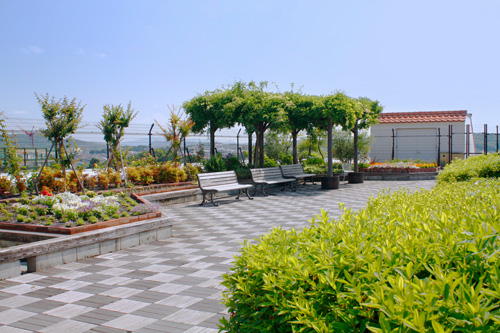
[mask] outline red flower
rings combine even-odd
[[[52,196],[52,193],[48,192],[47,190],[43,190],[42,192],[41,190],[41,194],[47,196]]]

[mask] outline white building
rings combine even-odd
[[[414,112],[381,113],[378,119],[379,123],[372,125],[371,130],[372,140],[370,158],[377,162],[389,161],[394,159],[407,160],[419,160],[431,162],[447,163],[450,159],[463,158],[466,153],[475,153],[472,133],[467,137],[469,127],[466,123],[471,120],[465,109],[459,111],[436,111]],[[465,149],[468,144],[469,150]]]

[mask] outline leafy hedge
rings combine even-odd
[[[423,190],[413,193],[404,189],[371,199],[365,208],[356,213],[346,208],[339,220],[331,220],[325,211],[311,220],[311,226],[301,231],[275,229],[260,238],[256,244],[245,244],[223,283],[228,289],[224,295],[230,316],[221,320],[221,328],[233,332],[474,332],[496,332],[500,330],[500,244],[498,231],[500,227],[500,180],[482,179],[474,182],[444,183],[429,191]]]
[[[500,155],[497,153],[489,153],[491,154],[471,157],[464,160],[455,160],[446,166],[438,176],[437,179],[439,183],[444,182],[448,182],[463,181],[479,177],[482,178],[500,177]]]

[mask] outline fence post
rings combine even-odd
[[[394,160],[395,156],[395,131],[396,130],[392,129],[392,150],[391,161]]]
[[[440,137],[441,139],[441,134],[440,127],[438,127],[438,155],[437,162],[438,166],[441,166],[441,142]]]
[[[485,155],[486,155],[488,151],[487,144],[487,134],[488,136],[487,131],[487,124],[484,124],[484,148],[483,150]]]
[[[448,163],[451,163],[452,159],[452,125],[449,125],[448,130]]]
[[[154,126],[154,124],[153,122],[151,126],[148,134],[149,138],[149,155],[151,155],[152,149],[152,145],[151,138],[152,134],[151,132]]]
[[[466,126],[466,155],[465,153],[466,158],[468,158],[470,153],[470,126],[468,123]]]
[[[496,125],[496,150],[498,154],[499,151],[499,127],[500,126]]]

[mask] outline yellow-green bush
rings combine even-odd
[[[311,220],[311,226],[301,231],[274,229],[253,245],[246,243],[223,282],[228,289],[224,296],[230,316],[221,320],[221,328],[233,332],[490,332],[500,331],[500,243],[498,231],[500,227],[500,180],[482,179],[468,182],[440,184],[430,191],[422,190],[414,193],[404,190],[388,193],[370,200],[366,208],[355,213],[347,209],[338,220],[331,220],[325,212]]]
[[[437,177],[438,182],[448,182],[463,181],[475,178],[487,178],[500,177],[500,155],[497,153],[491,153],[487,155],[481,155],[470,157],[464,160],[456,159],[442,170]]]

